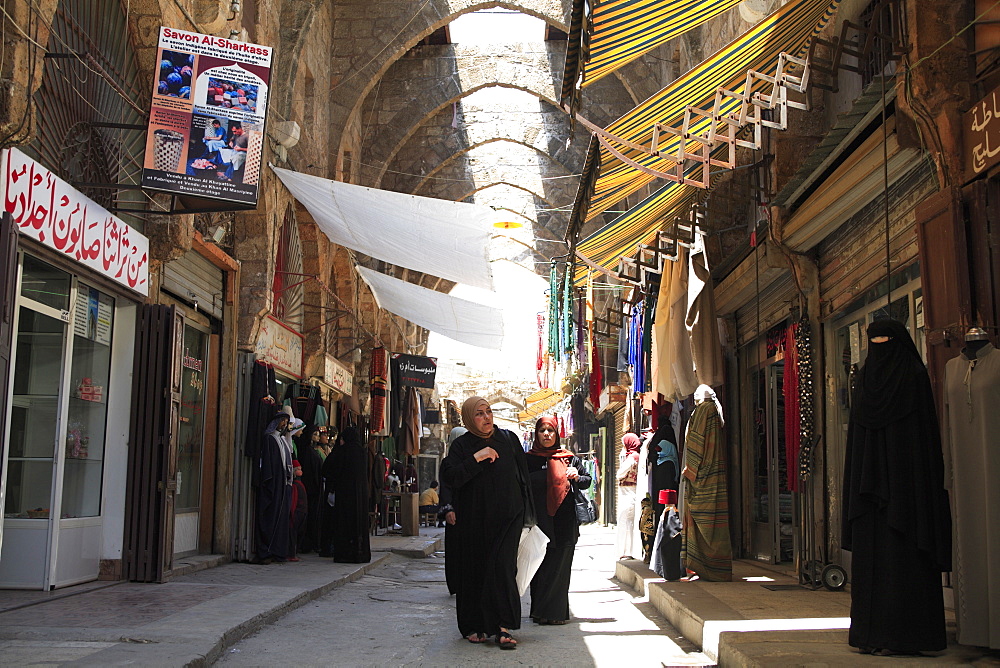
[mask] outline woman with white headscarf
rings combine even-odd
[[[721,432],[724,422],[721,406],[712,388],[701,384],[694,393],[696,406],[688,423],[682,471],[683,485],[683,529],[682,558],[688,570],[707,581],[732,581],[732,552],[729,531],[729,514],[725,459],[725,445]]]
[[[534,525],[534,505],[529,487],[525,454],[519,438],[514,433],[495,427],[489,402],[480,397],[471,397],[462,406],[462,418],[468,432],[453,443],[441,466],[440,479],[451,487],[456,519],[452,532],[455,538],[450,549],[456,550],[457,582],[456,607],[459,630],[468,641],[477,644],[485,642],[489,636],[496,636],[496,642],[502,649],[514,650],[518,644],[509,631],[520,628],[521,618],[520,599],[516,577],[516,558],[522,527]]]

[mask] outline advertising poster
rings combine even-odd
[[[272,47],[164,27],[159,30],[158,75],[153,87],[142,183],[143,187],[182,195],[209,198],[247,205],[256,205],[263,147]]]

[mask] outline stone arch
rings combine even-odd
[[[433,184],[437,178],[449,181],[457,180],[459,173],[465,175],[464,159],[478,148],[497,143],[512,144],[526,149],[541,159],[545,166],[545,171],[548,176],[570,177],[574,174],[569,168],[559,162],[547,152],[535,146],[517,140],[498,137],[470,146],[448,157],[421,179],[410,192],[417,194],[434,190]],[[487,180],[506,181],[507,177],[499,167],[489,172],[480,172],[476,175],[488,173]],[[575,193],[575,188],[565,190],[560,194],[572,197]],[[473,180],[472,175],[466,175],[469,181]],[[545,194],[546,197],[554,199],[551,195]],[[433,195],[437,197],[444,197],[441,195]],[[499,174],[494,178],[492,174]]]
[[[411,4],[383,1],[374,8],[372,0],[344,0],[333,7],[332,72],[331,119],[334,127],[346,129],[354,124],[363,101],[389,68],[422,39],[461,15],[487,8],[500,7],[531,15],[567,32],[572,5],[566,0],[542,0],[538,3],[471,0],[427,0],[414,16]],[[376,54],[362,64],[358,65],[356,55],[361,54]],[[334,150],[339,154],[344,148],[345,132]]]
[[[512,398],[508,395],[504,393],[493,393],[488,396],[483,398],[491,405],[502,402],[510,404],[521,410],[525,410],[524,402]]]
[[[511,54],[508,50],[469,49],[458,55],[456,46],[427,47],[441,50],[442,56],[423,59],[403,59],[387,72],[376,91],[365,100],[360,118],[360,153],[364,183],[378,186],[386,168],[400,149],[421,126],[444,110],[448,110],[478,91],[494,87],[523,91],[558,109],[558,78],[553,76],[561,67],[562,54],[553,45],[546,43],[546,53]],[[553,119],[553,123],[564,125],[559,133],[570,136],[569,119],[564,113],[561,120]]]

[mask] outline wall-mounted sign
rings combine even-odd
[[[330,355],[325,355],[325,373],[324,380],[342,394],[348,396],[353,394],[353,376],[352,372],[335,358]]]
[[[393,353],[391,357],[394,371],[398,372],[399,385],[423,388],[433,388],[435,384],[437,358],[419,356],[397,353]]]
[[[153,86],[142,186],[175,194],[209,198],[256,206],[264,137],[269,78],[273,48],[214,36],[161,27],[159,33],[158,76]]]
[[[273,365],[276,369],[283,371],[297,378],[302,379],[303,357],[303,336],[272,317],[266,316],[261,325],[255,348],[255,352],[257,360]]]
[[[1000,162],[1000,88],[997,88],[975,105],[963,115],[964,133],[964,152],[966,156],[965,177],[969,181]]]
[[[10,214],[17,230],[68,257],[144,296],[148,295],[148,239],[38,163],[16,149],[3,151],[3,211]]]

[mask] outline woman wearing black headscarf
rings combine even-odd
[[[538,624],[565,624],[569,619],[569,607],[568,594],[573,556],[580,533],[575,504],[575,490],[588,488],[592,481],[583,468],[581,459],[568,450],[561,448],[555,418],[541,417],[536,423],[533,446],[527,453],[527,465],[538,525],[549,539],[544,559],[531,581],[531,600],[530,617]]]
[[[864,653],[892,654],[944,650],[946,644],[941,572],[950,570],[951,532],[949,501],[943,478],[943,459],[934,402],[927,371],[904,324],[886,319],[868,325],[868,356],[857,376],[850,416],[845,467],[842,548],[852,551],[852,599],[849,644]]]
[[[328,526],[329,540],[323,547],[331,546],[334,561],[340,563],[370,563],[371,555],[368,529],[369,495],[369,478],[368,451],[362,446],[358,432],[355,427],[347,427],[340,434],[340,443],[325,460],[322,470],[327,495],[333,494]]]
[[[456,522],[450,533],[446,548],[457,569],[456,611],[460,633],[471,643],[482,643],[493,634],[502,649],[517,649],[509,630],[520,628],[520,598],[516,581],[516,558],[522,527],[534,523],[533,505],[527,482],[528,477],[524,453],[517,435],[495,427],[489,403],[481,397],[471,397],[462,406],[462,418],[468,432],[455,440],[442,463],[440,477],[451,489]]]

